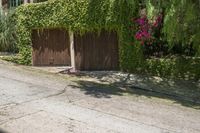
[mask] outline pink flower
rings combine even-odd
[[[138,30],[135,34],[134,36],[136,40],[140,41],[141,45],[151,45],[153,44],[155,40],[154,39],[154,33],[157,27],[162,23],[163,17],[162,15],[159,15],[156,19],[154,23],[150,23],[147,17],[145,17],[147,16],[136,19],[132,19],[134,23],[135,22],[137,25],[137,27],[133,29]]]
[[[142,39],[142,35],[141,32],[137,32],[135,35],[135,37],[137,40],[141,40]]]
[[[142,33],[143,37],[148,38],[150,38],[150,34],[146,31],[143,31]]]
[[[145,17],[141,18],[140,18],[135,21],[137,23],[140,25],[143,25],[147,23],[145,22],[148,22],[147,18]]]

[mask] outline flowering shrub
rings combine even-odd
[[[133,22],[136,23],[136,32],[134,36],[135,39],[141,43],[141,44],[144,48],[145,55],[154,55],[159,53],[163,48],[161,38],[161,31],[163,20],[163,15],[161,14],[157,16],[156,16],[154,20],[153,19],[149,20],[146,15],[140,18],[134,19]]]
[[[135,21],[137,25],[137,30],[138,30],[135,35],[135,38],[139,41],[140,41],[142,45],[146,42],[150,40],[152,37],[151,31],[150,28],[151,28],[148,20],[146,16],[141,18],[135,20]]]

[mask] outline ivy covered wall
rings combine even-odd
[[[69,28],[75,32],[79,32],[83,34],[88,31],[98,32],[102,29],[110,30],[114,30],[118,32],[120,43],[120,60],[121,68],[125,69],[134,68],[135,64],[137,64],[133,59],[135,60],[134,53],[133,54],[134,46],[129,44],[133,41],[132,34],[129,28],[131,24],[131,18],[137,14],[137,9],[136,5],[138,5],[137,1],[135,2],[130,2],[126,0],[54,0],[51,1],[40,3],[23,5],[17,8],[16,11],[15,18],[17,22],[16,26],[17,28],[17,33],[19,53],[20,58],[19,63],[29,65],[31,64],[31,53],[32,49],[31,44],[31,29],[56,28],[65,28],[67,31]]]

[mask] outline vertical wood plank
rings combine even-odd
[[[63,29],[45,29],[41,30],[33,30],[32,35],[32,43],[33,47],[32,58],[33,56],[32,62],[34,66],[61,66],[65,65],[69,66],[71,65],[70,52],[70,47],[69,36],[68,32]]]
[[[89,32],[82,36],[78,34],[75,35],[76,59],[76,67],[81,70],[118,70],[119,66],[118,39],[117,33],[113,31],[109,32],[104,30],[103,29],[99,36],[97,33],[93,32]]]

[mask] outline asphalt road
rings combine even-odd
[[[101,86],[93,86],[87,82],[83,85],[61,76],[44,72],[31,68],[19,66],[15,66],[11,64],[0,61],[0,128],[4,131],[12,133],[70,133],[68,132],[77,133],[94,133],[96,132],[101,133],[105,132],[128,133],[200,133],[200,110],[195,109],[178,104],[173,101],[140,95],[128,94],[119,92],[105,91],[101,91]]]

